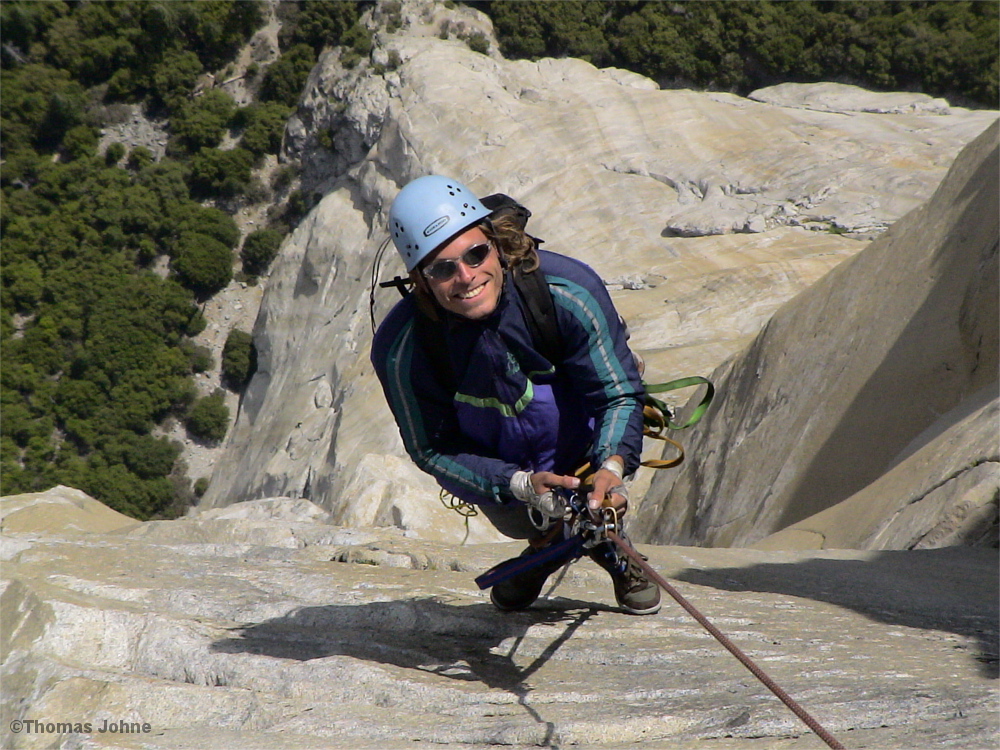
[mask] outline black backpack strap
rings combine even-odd
[[[446,341],[443,321],[434,321],[422,312],[418,310],[415,315],[414,320],[415,335],[418,343],[423,349],[427,356],[439,382],[450,394],[457,391],[457,383]]]
[[[525,303],[528,313],[526,320],[533,343],[539,352],[556,366],[563,360],[563,348],[554,304],[551,293],[542,271],[538,268],[526,273],[519,267],[514,269],[512,275],[514,284]]]

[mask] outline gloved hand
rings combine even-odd
[[[566,504],[561,495],[553,492],[553,488],[560,487],[575,488],[579,486],[579,478],[557,475],[550,472],[537,472],[533,474],[526,471],[517,471],[512,477],[510,485],[511,490],[515,497],[537,510],[543,515],[549,518],[562,518],[566,511]]]

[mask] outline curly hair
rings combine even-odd
[[[521,267],[524,272],[531,272],[539,266],[539,258],[536,249],[537,245],[535,239],[525,233],[523,227],[511,214],[502,214],[484,223],[481,228],[487,236],[498,247],[509,268]]]

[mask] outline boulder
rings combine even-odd
[[[802,108],[831,112],[867,112],[885,114],[921,113],[943,115],[951,114],[952,109],[946,100],[915,92],[879,92],[869,91],[857,86],[838,83],[805,84],[793,83],[784,83],[752,91],[747,97],[753,100],[781,106]]]
[[[0,511],[0,531],[21,533],[32,532],[43,533],[54,530],[99,533],[133,527],[139,524],[137,520],[118,512],[95,500],[82,491],[71,487],[60,485],[43,492],[31,493],[7,497]]]
[[[966,542],[996,545],[998,486],[998,373],[1000,350],[998,299],[998,127],[993,125],[963,151],[931,199],[895,223],[889,231],[781,308],[748,348],[721,366],[713,376],[721,397],[687,439],[690,460],[680,471],[655,478],[634,525],[636,538],[659,543],[738,546],[759,542],[769,548],[792,546],[883,548],[933,547]]]
[[[516,543],[453,545],[414,539],[393,528],[350,529],[327,524],[324,510],[302,499],[267,498],[197,516],[97,532],[53,525],[37,531],[4,531],[0,633],[0,746],[14,750],[49,748],[176,750],[211,747],[259,750],[383,750],[387,748],[561,747],[732,750],[822,747],[822,742],[670,598],[656,616],[634,617],[618,611],[607,575],[585,559],[552,578],[541,601],[525,612],[500,615],[473,582],[474,575],[520,550]],[[848,748],[987,747],[996,739],[997,569],[994,551],[965,547],[910,551],[775,551],[641,546],[653,565],[784,690]],[[0,500],[0,512],[12,504],[24,510],[59,502],[60,492]]]

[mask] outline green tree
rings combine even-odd
[[[316,61],[316,56],[312,48],[307,44],[297,44],[286,52],[277,60],[266,68],[261,85],[259,95],[261,102],[276,102],[289,107],[296,106],[306,80]]]
[[[253,103],[241,111],[239,118],[243,131],[239,145],[256,156],[279,153],[286,122],[291,113],[290,108],[278,102],[268,102],[260,104]]]
[[[198,399],[192,404],[187,417],[186,426],[190,434],[194,437],[212,443],[219,443],[225,436],[228,428],[229,416],[229,411],[224,401],[224,394],[221,390],[211,395]]]
[[[225,287],[232,278],[232,253],[230,248],[213,237],[195,232],[183,232],[173,246],[173,258],[172,267],[181,284],[192,291],[201,298],[206,298]]]
[[[222,139],[236,111],[235,103],[230,95],[220,89],[212,89],[191,101],[182,103],[170,119],[170,125],[173,133],[186,150],[193,153],[204,147],[216,147]]]
[[[729,90],[745,94],[758,87],[785,81],[842,80],[876,88],[917,90],[992,107],[1000,105],[998,66],[1000,4],[989,2],[892,2],[881,0],[858,2],[774,2],[770,0],[700,0],[696,2],[548,2],[528,1],[476,3],[490,14],[503,52],[507,57],[575,56],[597,64],[624,67],[649,76],[664,86],[691,86]]]
[[[223,349],[222,358],[222,378],[234,391],[242,391],[251,376],[256,365],[255,351],[251,334],[234,328],[230,330]]]
[[[194,52],[186,51],[169,52],[154,68],[151,77],[151,92],[154,103],[163,105],[172,111],[184,104],[204,66]]]
[[[50,152],[57,150],[67,130],[85,122],[86,95],[83,87],[71,78],[66,71],[36,64],[29,64],[9,70],[0,71],[0,86],[4,90],[0,101],[0,145],[5,155],[28,147]]]
[[[105,163],[109,166],[116,166],[125,156],[126,152],[126,148],[124,144],[119,142],[110,143],[105,151]]]
[[[282,28],[279,34],[280,49],[287,50],[298,44],[307,44],[317,56],[324,48],[342,44],[343,37],[358,24],[361,14],[375,3],[369,2],[313,2],[309,0],[296,0],[280,4],[278,11],[279,16],[282,20]]]
[[[253,153],[238,147],[227,151],[209,148],[203,148],[192,158],[189,181],[192,193],[200,197],[233,197],[245,193],[250,186],[254,161]]]
[[[41,490],[60,482],[81,488],[117,509],[139,518],[155,517],[189,498],[186,482],[176,482],[178,447],[150,432],[170,415],[187,419],[197,398],[191,372],[211,366],[205,354],[190,339],[206,326],[191,290],[141,268],[161,253],[170,253],[177,276],[203,296],[229,279],[239,231],[230,215],[198,204],[198,184],[210,191],[233,194],[247,185],[254,156],[248,150],[197,160],[203,143],[218,143],[220,125],[228,128],[235,105],[220,90],[192,99],[192,85],[202,69],[217,70],[261,21],[261,3],[226,0],[159,2],[132,0],[96,3],[8,1],[0,5],[0,147],[3,159],[0,208],[0,331],[4,365],[0,370],[0,445],[0,483],[10,492]],[[198,152],[189,162],[155,158],[147,149],[135,148],[125,169],[116,167],[125,154],[120,143],[96,155],[100,92],[166,108],[174,136]],[[212,400],[192,411],[212,417]],[[211,435],[211,419],[201,431]]]
[[[283,238],[281,233],[272,229],[263,229],[254,231],[247,235],[241,250],[241,258],[244,271],[249,275],[258,276],[264,273],[276,256]]]
[[[154,163],[154,158],[152,153],[147,147],[141,146],[136,146],[129,152],[128,164],[129,168],[138,171]]]
[[[240,237],[240,231],[234,219],[228,214],[216,208],[204,207],[190,200],[174,204],[171,208],[169,217],[174,235],[179,237],[185,233],[191,232],[206,235],[225,245],[230,250],[234,249]]]
[[[65,156],[70,159],[76,159],[95,155],[98,139],[97,134],[93,128],[85,125],[78,125],[68,130],[63,138],[62,149]]]

